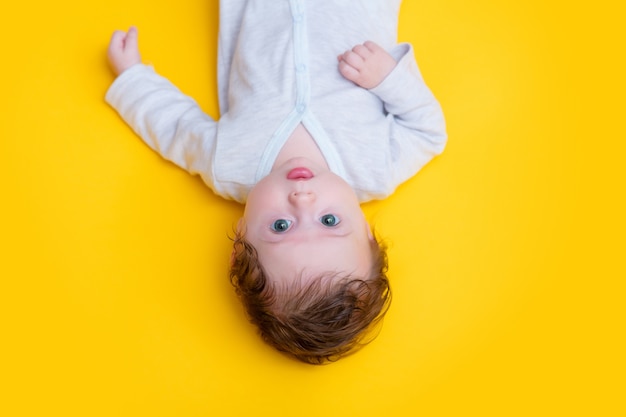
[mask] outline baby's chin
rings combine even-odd
[[[306,168],[310,170],[315,174],[324,172],[329,171],[328,167],[321,165],[306,157],[295,157],[287,160],[278,166],[274,166],[271,171],[272,173],[276,172],[285,173],[295,168]]]

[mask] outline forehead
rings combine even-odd
[[[369,240],[352,235],[350,236],[335,236],[322,238],[274,243],[262,242],[257,249],[259,260],[269,277],[274,280],[287,283],[299,279],[306,280],[312,277],[328,274],[344,277],[349,276],[368,277],[372,262],[372,253]]]

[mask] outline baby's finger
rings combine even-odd
[[[371,53],[376,53],[382,51],[386,51],[381,46],[376,43],[372,41],[367,41],[362,45]]]
[[[359,75],[359,71],[350,65],[344,60],[339,61],[338,69],[342,76],[350,81],[354,81],[358,79]]]
[[[352,51],[359,56],[364,59],[366,59],[371,55],[371,51],[364,45],[359,44],[353,47]]]
[[[364,63],[364,59],[356,53],[352,51],[347,51],[343,56],[343,61],[344,61],[351,66],[358,70],[358,69],[363,68],[362,67]]]
[[[125,45],[124,49],[129,50],[138,50],[138,33],[137,28],[133,26],[134,27],[130,27],[126,35],[125,44]]]
[[[116,30],[112,35],[110,40],[109,47],[110,50],[115,49],[122,49],[124,45],[124,41],[126,37],[126,33],[124,31]]]

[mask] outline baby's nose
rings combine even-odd
[[[292,204],[297,206],[302,205],[307,205],[315,201],[316,197],[314,193],[307,191],[295,191],[289,194],[289,200]]]

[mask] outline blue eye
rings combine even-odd
[[[340,219],[336,216],[332,214],[325,214],[327,215],[323,215],[320,219],[320,221],[324,226],[329,227],[333,227],[339,224],[340,223]]]
[[[290,227],[292,223],[290,220],[280,219],[278,219],[270,226],[271,230],[275,232],[280,233],[287,231]]]

